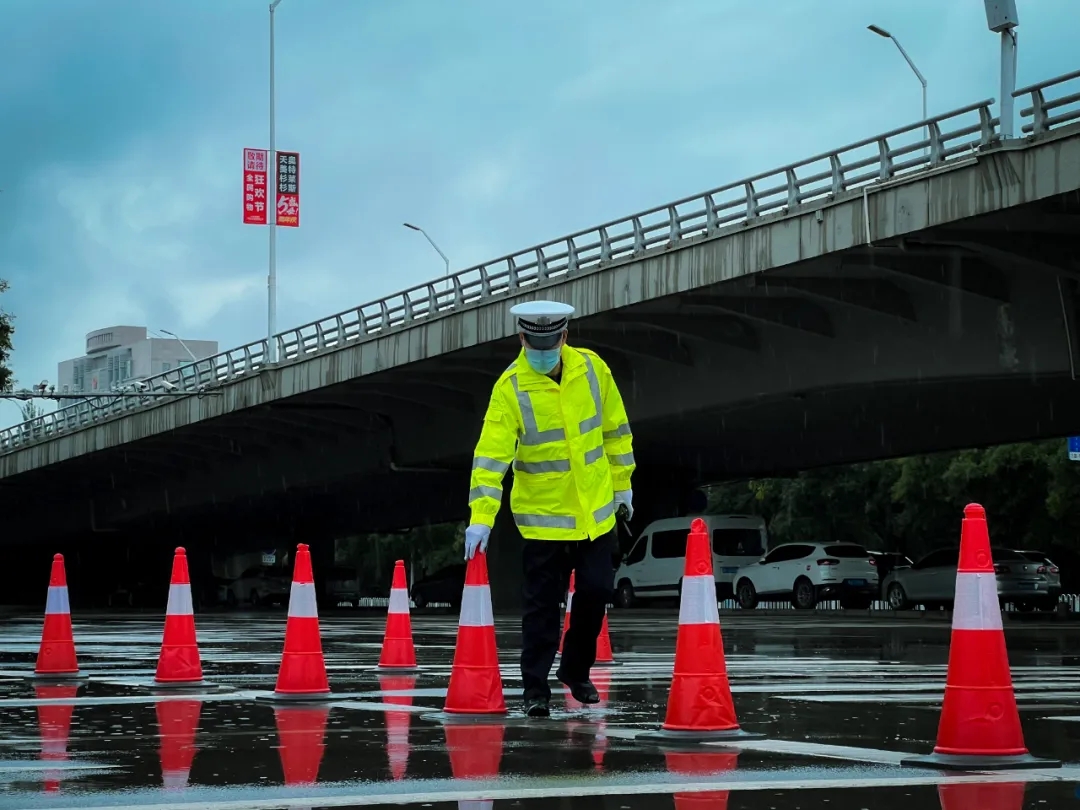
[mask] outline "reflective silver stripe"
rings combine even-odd
[[[504,474],[509,470],[510,464],[494,459],[488,457],[476,456],[473,461],[473,470],[482,469],[500,474]]]
[[[47,595],[46,614],[70,614],[70,607],[67,586],[49,586]]]
[[[182,585],[170,585],[167,604],[166,615],[193,615],[193,604],[190,584],[184,584]]]
[[[617,438],[621,436],[628,436],[632,435],[630,427],[628,423],[624,423],[613,430],[604,431],[603,436],[605,440]]]
[[[603,446],[598,446],[586,452],[584,457],[586,464],[592,464],[599,460],[604,455]]]
[[[630,452],[629,453],[608,455],[608,459],[611,464],[617,466],[626,466],[635,465],[634,453]]]
[[[407,592],[403,589],[392,589],[390,593],[388,611],[389,614],[409,614],[409,598]]]
[[[471,504],[475,501],[485,497],[489,497],[501,501],[502,495],[502,491],[501,487],[496,487],[481,485],[470,489],[468,503]]]
[[[566,459],[559,460],[532,462],[524,462],[516,459],[513,465],[515,472],[521,472],[533,474],[555,472],[568,472],[571,470],[570,461]]]
[[[596,523],[601,523],[613,514],[615,510],[615,503],[613,500],[606,505],[594,511],[593,518]]]
[[[719,624],[715,578],[711,575],[683,576],[680,606],[679,625]]]
[[[489,585],[464,585],[459,622],[459,626],[485,627],[494,626]]]
[[[579,428],[581,435],[602,426],[602,403],[600,393],[599,382],[594,370],[591,360],[587,355],[582,355],[586,365],[586,375],[596,412],[594,416],[580,422]]]
[[[318,618],[315,588],[314,582],[303,583],[294,581],[291,585],[290,598],[287,616],[291,618]]]
[[[541,528],[576,529],[576,519],[572,516],[536,515],[514,513],[515,523],[519,526]]]
[[[1002,630],[1002,624],[996,575],[992,573],[973,573],[957,572],[952,624],[953,630]]]
[[[532,446],[557,441],[564,441],[566,437],[563,427],[543,431],[539,431],[536,418],[528,392],[519,389],[516,375],[512,375],[510,379],[514,388],[524,426],[524,432],[519,441],[521,445]]]

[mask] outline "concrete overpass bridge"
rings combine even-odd
[[[815,466],[1080,431],[1080,71],[1019,91],[1024,137],[1002,142],[990,99],[777,169],[521,251],[276,335],[279,363],[268,365],[264,339],[148,380],[155,390],[175,385],[192,396],[166,400],[89,401],[0,432],[0,500],[5,542],[70,541],[90,537],[174,539],[301,536],[311,540],[349,531],[378,531],[464,517],[470,453],[492,382],[516,351],[510,301],[553,296],[578,308],[570,340],[601,352],[613,368],[629,406],[639,467],[634,487],[642,518],[679,509],[693,485],[738,476],[780,474]]]

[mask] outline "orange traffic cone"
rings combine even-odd
[[[41,640],[35,668],[35,677],[46,680],[81,680],[86,678],[79,670],[74,642],[70,611],[70,606],[63,555],[55,554],[53,559]]]
[[[279,755],[282,763],[285,786],[315,784],[325,748],[324,741],[325,729],[330,711],[329,707],[283,707],[273,709],[279,740]]]
[[[667,751],[665,757],[668,770],[672,773],[697,776],[710,775],[736,770],[738,753],[725,752],[691,753]],[[675,793],[673,798],[676,810],[726,810],[728,804],[729,790]]]
[[[1026,784],[1022,783],[971,783],[953,784],[943,783],[938,786],[939,799],[942,810],[1023,810]]]
[[[298,544],[289,603],[284,649],[274,693],[260,698],[275,702],[318,701],[331,697],[321,642],[315,588],[308,544]]]
[[[409,740],[410,720],[410,712],[386,710],[385,716],[387,739],[387,754],[391,774],[394,780],[401,780],[405,776],[410,748]],[[416,678],[411,676],[380,676],[379,680],[381,692],[404,692],[415,688]],[[383,695],[384,703],[406,706],[412,706],[412,695]]]
[[[37,709],[41,748],[40,759],[44,762],[65,762],[68,758],[67,750],[72,716],[79,685],[35,685],[35,697],[39,700],[47,700],[51,702],[39,704]],[[47,769],[44,775],[44,787],[46,792],[59,792],[62,771],[58,769]]]
[[[161,740],[159,753],[162,771],[163,785],[166,790],[178,790],[186,788],[194,757],[197,752],[196,743],[196,735],[202,707],[202,700],[160,700],[155,706]]]
[[[613,657],[608,625],[606,608],[601,630],[597,642],[597,648],[595,663],[609,665],[616,663]],[[564,624],[557,653],[562,654],[566,634],[570,626],[573,599],[575,592],[575,573],[571,572],[566,600],[566,607]]]
[[[378,670],[416,671],[416,656],[412,635],[409,608],[409,599],[403,560],[398,560],[395,564],[384,638]]]
[[[665,722],[659,731],[639,735],[637,739],[672,742],[697,742],[759,738],[763,736],[742,731],[737,721],[727,672],[718,612],[709,536],[704,520],[694,519],[687,542],[674,669]]]
[[[462,600],[456,646],[444,711],[451,714],[480,715],[505,714],[507,710],[504,698],[498,658],[488,575],[485,553],[476,554],[468,563]]]
[[[155,687],[206,687],[203,677],[194,619],[190,580],[185,548],[177,547],[174,556],[162,644],[154,682]]]
[[[901,764],[959,770],[973,770],[1060,767],[1060,762],[1036,759],[1026,749],[1014,692],[1002,624],[995,570],[992,558],[985,511],[978,503],[965,507],[956,580],[949,660],[944,700],[934,752],[929,756],[906,759]]]

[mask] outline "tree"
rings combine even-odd
[[[1080,501],[1080,464],[1068,460],[1063,439],[920,456],[804,472],[789,479],[769,479],[719,485],[710,490],[709,512],[718,513],[755,513],[767,518],[772,545],[788,542],[857,542],[872,549],[900,551],[915,559],[933,549],[958,544],[963,506],[976,501],[987,509],[992,541],[996,546],[1051,551],[1056,561],[1061,548],[1080,551],[1080,515],[1074,505]]]
[[[13,318],[0,307],[0,391],[5,390],[11,385],[11,372],[7,367],[7,363],[12,347],[11,339],[14,329],[11,322]],[[0,278],[0,295],[8,289],[8,283]]]

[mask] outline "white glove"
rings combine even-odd
[[[619,505],[626,505],[628,512],[628,519],[632,518],[634,512],[632,504],[632,489],[614,492],[614,499],[617,511]]]
[[[478,549],[483,553],[486,551],[491,530],[488,526],[481,524],[473,524],[467,527],[465,534],[465,560],[472,560]]]

